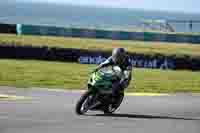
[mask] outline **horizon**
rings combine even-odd
[[[199,4],[193,4],[197,0],[188,0],[184,1],[184,5],[174,6],[171,7],[171,4],[169,8],[167,4],[168,3],[170,3],[170,1],[174,1],[175,0],[170,0],[162,2],[157,4],[157,6],[151,4],[150,7],[148,3],[152,3],[147,0],[142,0],[143,3],[134,1],[132,5],[132,2],[129,0],[119,0],[119,2],[117,2],[122,4],[120,5],[113,1],[115,0],[103,0],[104,2],[97,0],[94,2],[92,2],[88,0],[81,0],[77,1],[69,0],[28,0],[30,1],[24,0],[15,0],[14,2],[37,3],[51,4],[64,5],[85,6],[92,7],[106,8],[127,9],[139,10],[152,11],[157,11],[173,13],[195,14],[200,14],[200,9],[197,5]],[[175,4],[179,4],[181,0],[176,0]],[[8,0],[6,1],[11,3],[14,1]],[[156,1],[154,0],[155,2],[153,3],[160,1],[158,0]],[[151,6],[155,6],[156,7],[151,7]],[[200,2],[196,2],[200,4]],[[131,2],[131,4],[128,3]],[[151,1],[153,0],[149,0]],[[144,2],[144,6],[143,4]]]

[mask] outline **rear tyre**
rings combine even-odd
[[[82,115],[86,113],[87,112],[89,107],[87,106],[88,100],[89,97],[91,93],[89,92],[91,91],[86,91],[81,97],[77,103],[76,106],[75,110],[78,115]]]
[[[108,115],[114,113],[116,111],[115,107],[114,109],[112,104],[110,104],[103,110],[104,114]]]
[[[114,105],[114,106],[117,110],[123,101],[124,97],[124,93],[120,93],[119,96],[118,100],[117,101]]]
[[[112,114],[113,113],[118,109],[122,102],[124,97],[124,93],[123,93],[119,94],[119,95],[118,99],[116,103],[110,104],[104,109],[104,114]]]

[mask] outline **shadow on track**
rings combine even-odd
[[[166,119],[181,120],[200,120],[200,119],[190,118],[176,117],[162,116],[148,115],[144,115],[130,114],[96,114],[94,115],[86,115],[89,116],[106,117],[111,117],[126,118],[131,118],[146,119]]]

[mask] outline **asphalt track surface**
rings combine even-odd
[[[85,116],[79,116],[75,114],[74,109],[76,102],[79,98],[81,93],[75,92],[52,91],[33,89],[17,89],[5,87],[0,87],[0,94],[14,95],[30,97],[33,99],[15,100],[0,100],[0,133],[104,133],[116,133],[114,132],[133,133],[200,133],[200,95],[185,94],[181,94],[170,96],[126,96],[121,107],[114,115],[108,116],[103,115],[101,112],[92,112]]]

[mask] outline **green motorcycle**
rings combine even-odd
[[[91,111],[102,111],[107,114],[108,113],[112,113],[116,111],[122,102],[124,97],[124,91],[120,91],[118,94],[117,98],[115,97],[114,99],[112,96],[112,85],[114,82],[118,82],[122,77],[123,76],[122,72],[120,68],[116,66],[108,66],[110,67],[105,67],[101,69],[96,72],[93,72],[90,77],[88,83],[88,89],[81,97],[78,101],[76,105],[76,112],[78,115],[82,115],[86,113],[90,110]]]

